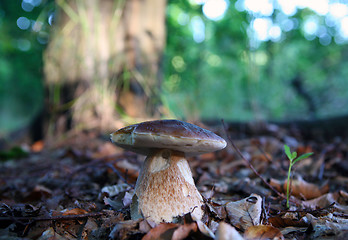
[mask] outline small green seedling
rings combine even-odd
[[[297,156],[297,152],[292,152],[291,154],[290,147],[286,145],[284,145],[284,147],[285,153],[290,161],[288,172],[287,183],[287,195],[286,193],[287,201],[287,208],[291,207],[290,206],[289,204],[290,190],[290,181],[291,169],[293,165],[297,162],[306,158],[307,158],[313,154],[313,152],[307,153],[304,154],[298,157]]]

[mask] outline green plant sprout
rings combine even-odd
[[[290,161],[288,172],[287,181],[287,195],[286,193],[287,201],[287,208],[291,207],[290,206],[289,204],[290,192],[290,183],[291,169],[293,165],[297,162],[306,158],[307,158],[313,154],[313,152],[306,153],[298,157],[297,158],[297,153],[296,151],[291,153],[290,148],[290,147],[285,144],[284,147],[285,153],[288,158]]]

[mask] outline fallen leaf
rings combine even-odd
[[[97,229],[98,227],[98,225],[94,219],[90,218],[89,218],[84,226],[82,234],[83,239],[89,239],[88,237],[92,231]]]
[[[197,230],[198,228],[196,223],[189,223],[191,224],[187,224],[181,225],[174,231],[171,239],[174,240],[179,240],[187,238],[190,234],[192,232],[197,232]]]
[[[139,165],[131,163],[131,162],[125,159],[124,160],[118,161],[114,164],[114,167],[122,173],[123,175],[127,175],[127,180],[129,180],[129,182],[135,182],[139,174],[140,169],[139,166]]]
[[[121,210],[124,206],[122,200],[123,199],[119,199],[113,200],[109,198],[105,197],[104,200],[105,205],[108,205],[112,207],[112,209],[117,211]]]
[[[210,218],[219,219],[217,220],[222,220],[226,218],[227,214],[225,206],[214,202],[212,201],[206,201],[204,207],[205,205],[205,211]]]
[[[110,186],[106,186],[102,188],[101,193],[102,196],[112,197],[117,195],[122,192],[129,190],[131,188],[128,184],[122,183],[123,184],[119,184]]]
[[[131,202],[132,204],[132,200],[134,193],[135,192],[129,193],[131,192],[125,192],[125,193],[124,197],[122,201],[123,201],[123,205],[126,207],[130,206]]]
[[[244,234],[244,239],[248,240],[252,240],[256,239],[260,240],[275,239],[284,239],[284,237],[280,231],[280,230],[272,226],[268,225],[258,225],[256,226],[251,226],[248,228],[246,230]]]
[[[74,208],[74,209],[64,211],[62,214],[63,216],[74,215],[78,215],[87,214],[88,212],[86,210],[78,208]],[[71,222],[71,225],[75,225],[74,222],[75,221],[65,221],[63,225],[69,226]],[[76,221],[80,224],[84,224],[82,223],[86,220],[78,220]]]
[[[220,222],[220,223],[217,230],[215,239],[218,240],[242,240],[244,239],[234,227],[229,224],[225,222]]]
[[[139,228],[138,230],[139,222],[140,221],[128,220],[126,221],[124,221],[116,223],[116,224],[109,235],[110,240],[111,239],[115,239],[119,240],[119,239],[123,240],[124,239],[128,239],[129,235],[140,233]]]
[[[118,224],[118,223],[123,222],[125,221],[125,217],[124,214],[121,213],[113,210],[103,210],[104,215],[102,216],[101,220],[102,224],[101,227],[107,229],[107,228],[111,228]]]
[[[170,223],[162,223],[157,226],[149,231],[142,239],[143,240],[163,240],[172,239],[173,234],[175,230],[178,226],[178,224]]]
[[[118,154],[120,151],[120,149],[115,146],[115,145],[110,142],[105,142],[105,143],[100,145],[97,150],[98,151],[93,154],[93,158],[99,158],[99,159],[114,155]]]
[[[64,216],[71,215],[76,215],[87,214],[88,212],[86,210],[78,208],[74,208],[74,209],[64,211],[62,215]]]
[[[33,190],[26,195],[23,201],[26,202],[30,202],[39,201],[41,200],[50,198],[52,195],[52,191],[46,187],[41,185],[36,185]]]
[[[200,233],[202,233],[201,237],[200,235],[199,238],[199,239],[212,238],[214,238],[214,235],[212,231],[201,221],[198,221],[196,222]]]
[[[150,225],[146,220],[142,220],[139,224],[139,230],[144,233],[146,233],[150,231],[152,229]]]
[[[311,200],[305,201],[302,202],[302,205],[307,208],[313,209],[314,210],[318,208],[323,208],[327,207],[333,203],[335,203],[334,207],[342,212],[347,214],[348,212],[348,206],[344,203],[348,202],[348,195],[347,193],[343,191],[339,191],[339,192],[325,194],[317,198]]]
[[[255,194],[251,194],[250,196],[246,198],[239,201],[234,202],[230,202],[226,204],[226,208],[230,222],[232,225],[237,227],[243,230],[251,226],[260,224],[260,220],[262,209],[261,207],[262,203],[262,199],[259,195]]]
[[[311,223],[313,230],[312,237],[315,238],[320,238],[323,236],[337,235],[342,232],[347,231],[348,231],[348,219],[344,218],[340,218],[334,217],[331,213],[326,216],[319,217],[317,218],[310,214],[308,214],[304,217],[308,220],[307,221]]]
[[[268,218],[268,221],[272,226],[277,227],[283,228],[291,226],[300,227],[308,227],[309,223],[305,221],[301,218],[300,220],[296,219],[288,218],[284,216],[279,215]]]
[[[41,236],[37,239],[40,240],[52,240],[50,239],[59,240],[66,240],[66,238],[62,236],[55,232],[56,231],[52,228],[54,227],[51,227],[49,228],[41,234]]]
[[[38,152],[42,151],[42,150],[44,147],[44,143],[41,139],[40,141],[37,141],[30,146],[32,147],[30,147],[32,152]]]

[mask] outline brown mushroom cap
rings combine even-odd
[[[217,151],[226,147],[226,141],[209,130],[203,129],[193,124],[177,120],[157,120],[155,121],[148,121],[128,126],[117,131],[111,134],[111,139],[113,143],[123,148],[137,153],[147,155],[155,149],[170,149],[186,153],[186,154],[191,156],[209,152]]]

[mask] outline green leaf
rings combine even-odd
[[[294,160],[293,164],[297,162],[306,158],[307,158],[313,154],[313,152],[308,152],[310,153],[306,153],[300,156],[296,159]]]
[[[284,147],[285,153],[289,159],[290,160],[292,160],[292,157],[291,152],[289,146],[288,147],[285,143]]]
[[[292,152],[292,159],[295,159],[297,156],[297,152]]]

